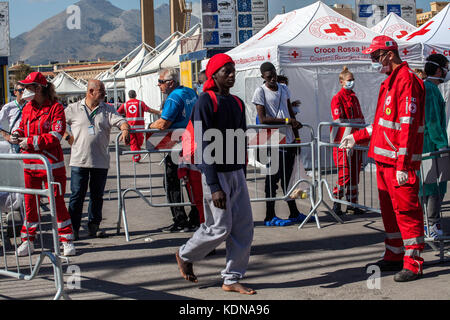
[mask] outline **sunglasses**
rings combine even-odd
[[[23,93],[25,89],[18,89],[14,91],[17,91],[15,92]]]
[[[372,57],[372,61],[375,62],[379,62],[380,58],[387,54],[388,53],[387,51],[383,53],[378,55],[375,59],[375,57]]]
[[[158,79],[158,84],[163,84],[169,81],[172,81],[170,80],[164,80]]]

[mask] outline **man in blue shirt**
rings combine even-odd
[[[194,90],[180,85],[179,74],[178,70],[174,68],[169,68],[161,71],[159,76],[158,85],[162,93],[168,95],[163,107],[161,118],[150,125],[150,129],[166,130],[171,129],[182,129],[186,128],[190,118],[192,110],[197,101],[198,97]],[[167,188],[167,195],[170,203],[181,203],[181,192],[180,181],[178,177],[178,166],[173,162],[170,153],[165,157],[165,180]],[[198,224],[199,215],[197,209],[193,206],[189,216],[189,221],[185,212],[184,207],[171,207],[174,224],[162,231],[171,232],[189,231]]]

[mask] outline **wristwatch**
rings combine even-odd
[[[70,135],[67,135],[65,139],[68,143],[69,142],[71,137]]]

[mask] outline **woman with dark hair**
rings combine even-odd
[[[28,102],[23,109],[23,115],[19,128],[11,135],[11,143],[19,145],[23,154],[39,154],[48,158],[55,182],[60,184],[61,188],[54,186],[59,239],[64,244],[64,256],[75,256],[75,248],[73,244],[73,235],[71,219],[64,201],[66,181],[66,173],[61,141],[66,129],[66,120],[63,106],[58,102],[53,84],[47,82],[46,78],[40,72],[32,72],[25,80],[18,82],[26,88],[22,98]],[[38,210],[34,196],[25,194],[26,217],[21,233],[22,243],[17,252],[17,256],[26,256],[34,252],[34,242],[39,225]],[[47,173],[44,164],[39,160],[23,160],[24,166],[25,187],[29,189],[41,189],[43,181],[47,187]]]
[[[423,153],[427,153],[437,151],[448,148],[448,140],[446,126],[446,104],[437,85],[444,83],[449,74],[448,67],[449,62],[446,57],[441,54],[433,54],[428,57],[425,66],[425,71],[427,77],[424,83],[426,91],[425,110],[425,120],[424,143]],[[425,225],[426,234],[433,239],[443,235],[441,227],[440,214],[441,205],[447,189],[447,181],[440,184],[426,184],[420,190],[419,199],[423,199],[427,207],[428,225]]]

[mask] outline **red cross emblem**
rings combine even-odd
[[[351,33],[351,30],[347,28],[340,28],[338,24],[330,24],[330,27],[331,29],[324,30],[327,34],[334,33],[338,36],[346,36],[346,33]]]
[[[435,21],[431,21],[424,26],[424,27],[408,36],[407,41],[408,41],[417,36],[421,36],[424,35],[430,31],[432,29],[426,29]]]
[[[409,52],[406,48],[403,50],[403,54],[406,56]]]
[[[296,52],[298,51],[293,50],[295,51],[291,54],[294,58],[295,59],[300,55]]]
[[[437,54],[437,53],[434,48],[431,53],[432,54]]]
[[[137,107],[135,105],[131,105],[128,110],[130,110],[128,111],[132,114],[135,114],[137,111]]]
[[[404,30],[401,30],[399,35],[395,36],[399,39],[400,39],[404,37],[408,34],[408,32]]]
[[[270,35],[278,30],[279,26],[283,23],[281,22],[279,22],[275,27],[267,32],[261,37],[257,40],[260,40],[269,35]]]

